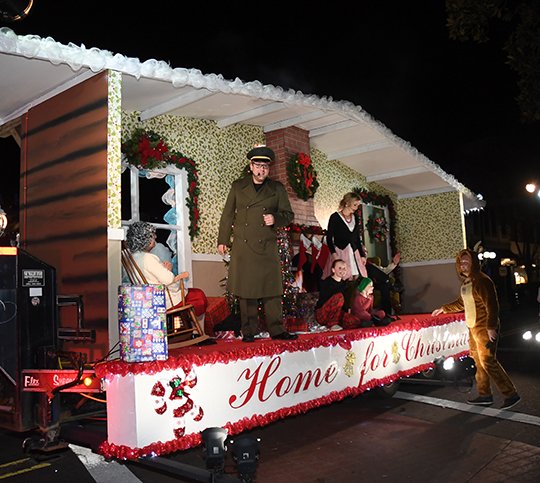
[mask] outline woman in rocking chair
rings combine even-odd
[[[182,295],[180,285],[180,281],[183,277],[183,273],[175,276],[171,269],[172,267],[170,262],[163,262],[155,255],[150,252],[156,243],[156,230],[150,223],[138,221],[130,225],[127,232],[126,241],[134,260],[150,284],[163,284],[167,287],[171,297],[166,297],[167,309],[182,305]],[[195,314],[199,317],[205,313],[208,303],[206,296],[201,289],[194,288],[190,288],[185,295],[186,303],[194,306]]]

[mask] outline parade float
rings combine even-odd
[[[61,395],[99,395],[107,413],[108,433],[99,450],[110,457],[135,458],[151,453],[164,454],[198,445],[204,428],[225,426],[233,434],[351,396],[434,366],[436,359],[467,355],[467,332],[461,316],[432,318],[426,314],[457,290],[453,256],[465,245],[465,213],[482,205],[474,194],[357,105],[252,82],[229,80],[193,69],[177,68],[153,59],[144,61],[85,46],[63,45],[50,38],[20,36],[4,27],[0,31],[0,87],[5,94],[0,103],[0,135],[14,137],[20,148],[19,247],[6,247],[0,254],[1,277],[0,425],[21,432],[39,427],[53,443],[59,432]],[[122,284],[121,250],[127,225],[136,220],[152,221],[175,255],[175,264],[191,274],[187,285],[202,288],[211,300],[206,329],[212,332],[226,299],[222,282],[226,275],[226,264],[216,252],[217,224],[229,185],[246,166],[245,152],[260,142],[274,149],[278,157],[272,174],[286,185],[299,232],[290,249],[300,251],[299,239],[322,231],[344,192],[357,189],[364,194],[362,207],[368,253],[386,264],[398,247],[402,255],[399,276],[403,288],[400,319],[385,328],[318,333],[308,331],[289,344],[264,339],[249,347],[234,339],[216,340],[217,344],[168,350],[166,360],[127,362],[119,359],[118,289]],[[134,163],[128,143],[136,132],[153,134],[136,150],[142,157]],[[148,206],[163,201],[163,219],[148,219]],[[166,147],[167,162],[152,166],[150,153]]]

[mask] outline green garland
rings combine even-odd
[[[369,192],[359,187],[357,187],[352,189],[352,191],[359,196],[363,203],[369,203],[378,206],[387,207],[389,214],[389,237],[391,253],[394,255],[398,252],[396,233],[396,211],[392,199],[387,195],[381,195],[373,192]],[[401,286],[401,272],[399,264],[393,272],[396,286]],[[361,219],[361,207],[359,208]]]
[[[304,153],[297,153],[291,157],[287,166],[288,181],[293,190],[299,198],[305,201],[314,197],[316,191],[319,186],[319,183],[317,179],[317,173],[313,167],[310,156]]]
[[[163,138],[153,131],[140,128],[136,128],[129,138],[122,145],[122,150],[128,163],[142,170],[149,170],[161,168],[171,165],[187,171],[188,185],[188,195],[186,198],[186,205],[189,211],[190,224],[189,230],[191,241],[199,234],[200,228],[199,224],[200,214],[198,206],[198,198],[200,191],[198,184],[198,174],[195,161],[186,157],[179,152],[170,150]]]

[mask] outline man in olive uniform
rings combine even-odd
[[[244,342],[254,342],[254,337],[258,332],[258,300],[262,298],[268,331],[273,339],[294,340],[297,336],[288,332],[284,328],[282,318],[282,305],[283,285],[280,260],[278,250],[276,228],[285,226],[292,222],[294,217],[286,191],[282,183],[268,178],[270,163],[274,161],[275,155],[271,149],[264,146],[258,146],[248,152],[251,175],[239,179],[233,182],[221,216],[218,239],[218,251],[222,256],[226,254],[233,238],[228,276],[228,290],[239,298],[241,323],[241,328]]]

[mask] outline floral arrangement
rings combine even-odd
[[[122,145],[122,151],[125,156],[125,160],[130,164],[140,169],[149,170],[163,168],[168,165],[172,165],[187,171],[188,185],[188,195],[186,198],[186,205],[189,211],[190,224],[189,229],[190,237],[192,241],[199,233],[200,228],[199,223],[200,214],[198,204],[198,198],[200,191],[198,184],[198,174],[195,161],[186,157],[179,152],[171,150],[161,136],[153,131],[140,128],[136,128],[131,135]]]
[[[291,157],[287,166],[288,181],[293,190],[299,198],[305,201],[314,197],[316,191],[319,185],[317,178],[317,173],[313,167],[310,156],[304,153],[297,153]]]
[[[383,242],[387,239],[389,231],[388,225],[386,220],[384,216],[377,217],[370,215],[367,221],[366,226],[369,235],[371,239],[379,242]]]

